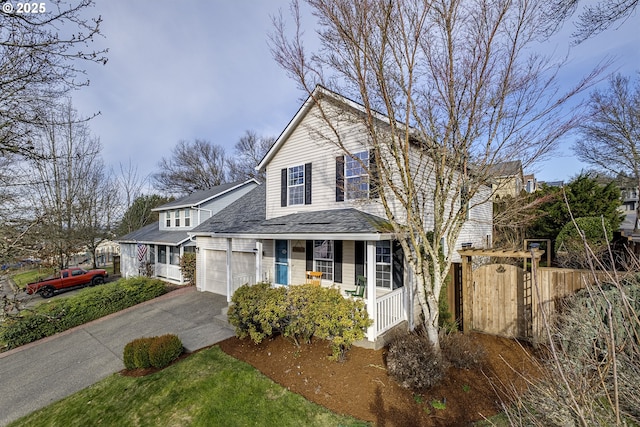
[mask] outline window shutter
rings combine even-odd
[[[392,285],[393,289],[396,289],[404,286],[404,256],[402,247],[399,242],[394,240],[392,243],[392,269],[393,281]]]
[[[336,159],[336,202],[344,202],[344,165],[345,163],[344,156],[337,156]]]
[[[377,150],[375,149],[370,149],[369,152],[369,198],[380,198],[379,190],[380,192],[380,181],[376,162]]]
[[[342,270],[343,248],[343,240],[334,240],[334,267],[333,278],[334,282],[338,283],[342,283]]]
[[[281,168],[281,207],[283,207],[287,206],[287,168],[283,168],[282,170]]]
[[[306,271],[313,271],[313,253],[314,247],[313,240],[306,240],[306,248],[305,252],[306,262]]]
[[[357,276],[366,276],[365,269],[365,241],[355,241],[354,258],[355,256],[355,275],[354,280],[357,280]]]
[[[312,164],[310,163],[306,163],[305,166],[305,201],[305,205],[311,204],[312,202]]]

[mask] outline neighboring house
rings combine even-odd
[[[315,94],[338,111],[340,119],[333,124],[336,131],[347,136],[343,141],[351,157],[333,142],[319,136],[320,127],[326,128],[313,97],[309,97],[260,163],[257,169],[266,171],[266,182],[188,233],[197,239],[197,288],[222,294],[229,298],[240,284],[266,281],[282,286],[305,283],[309,271],[321,273],[321,286],[337,286],[341,291],[354,290],[359,276],[364,278],[366,285],[365,299],[368,312],[374,323],[367,331],[368,340],[374,342],[386,331],[405,321],[411,324],[416,316],[412,277],[390,223],[384,217],[384,211],[376,192],[385,190],[375,187],[360,165],[373,157],[362,123],[348,115],[362,115],[363,108],[358,104],[318,86]],[[490,202],[478,203],[488,197],[489,187],[473,204],[456,247],[470,243],[477,247],[485,247],[492,239],[492,206]],[[395,212],[400,218],[403,212]]]
[[[538,184],[534,174],[529,174],[524,176],[525,191],[528,193],[532,193],[536,192],[538,188]]]
[[[524,176],[521,161],[519,160],[496,163],[491,169],[490,176],[493,178],[492,189],[494,193],[494,197],[498,198],[506,196],[517,197],[521,193],[524,188]]]
[[[252,179],[245,182],[239,182],[220,185],[207,190],[198,191],[182,198],[158,207],[152,210],[159,213],[159,220],[153,223],[119,238],[121,258],[121,270],[122,277],[128,277],[147,274],[178,284],[184,283],[179,264],[180,257],[186,252],[195,252],[196,246],[188,233],[194,228],[249,192],[259,184],[256,180]]]

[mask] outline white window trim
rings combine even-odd
[[[381,289],[392,290],[393,288],[393,245],[391,241],[384,240],[377,242],[376,247],[376,253],[375,266],[374,268],[376,272],[376,277],[375,279],[376,287]],[[383,242],[388,242],[390,251],[389,256],[389,263],[383,262],[378,262],[377,257],[377,244],[381,243]],[[378,272],[377,265],[385,266],[389,266],[389,286],[378,286]]]
[[[305,180],[306,182],[305,166],[303,163],[302,165],[298,165],[287,168],[287,205],[304,205],[305,199]],[[292,170],[297,168],[301,168],[302,174],[302,182],[299,184],[291,184],[291,176]],[[300,200],[294,203],[291,198],[291,190],[295,188],[295,189],[302,188],[302,196]]]
[[[333,281],[335,272],[335,244],[333,240],[325,240],[330,243],[331,247],[331,258],[322,258],[316,257],[316,242],[324,242],[324,240],[313,240],[313,260],[314,270],[323,272],[323,280]],[[326,262],[330,262],[331,268],[331,278],[325,278],[325,272],[318,268],[318,264],[317,261]]]

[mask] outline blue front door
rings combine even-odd
[[[288,262],[289,258],[288,253],[288,240],[275,240],[275,280],[276,284],[285,285],[289,285],[288,274]]]

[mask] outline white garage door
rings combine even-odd
[[[227,290],[226,251],[216,250],[205,250],[205,256],[204,258],[206,265],[204,269],[205,275],[203,286],[203,290],[227,296]],[[256,257],[254,253],[244,252],[233,252],[232,261],[232,267],[233,283],[236,288],[247,282],[253,283],[255,274],[255,261]]]

